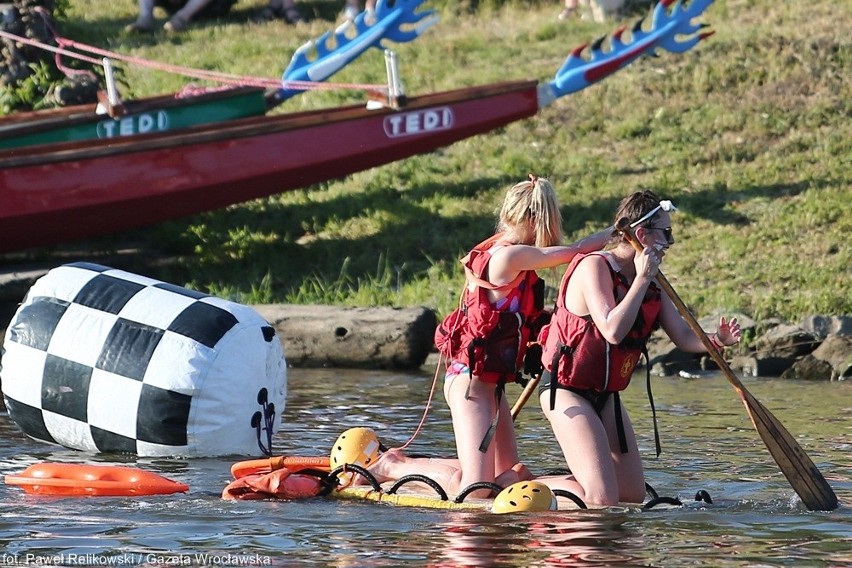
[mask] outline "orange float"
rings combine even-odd
[[[267,458],[243,461],[235,463],[231,468],[232,475],[235,480],[250,475],[271,473],[271,472],[282,469],[287,469],[294,473],[306,469],[314,469],[322,471],[330,471],[330,461],[329,457],[309,457],[287,456],[279,456]]]
[[[314,497],[320,494],[323,488],[322,480],[314,476],[295,473],[285,467],[271,472],[250,474],[236,479],[227,485],[223,491],[222,498],[228,500],[245,500],[268,499],[272,498],[293,500]]]
[[[63,496],[133,496],[169,494],[188,491],[188,486],[148,471],[134,467],[43,462],[29,467],[18,475],[5,475],[5,484],[21,486],[28,494]]]
[[[237,462],[230,468],[234,480],[225,487],[222,494],[222,499],[236,499],[243,500],[276,498],[281,499],[299,499],[313,497],[321,493],[323,486],[322,480],[314,473],[330,471],[330,457],[278,456],[274,457]],[[307,475],[298,473],[307,470],[315,470]]]

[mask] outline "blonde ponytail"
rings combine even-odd
[[[549,180],[530,174],[528,181],[517,183],[508,191],[500,212],[497,228],[499,232],[518,233],[518,229],[527,224],[533,228],[535,235],[535,246],[540,247],[554,246],[560,244],[562,240],[562,218],[554,188]]]

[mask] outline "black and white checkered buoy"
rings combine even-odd
[[[73,263],[52,270],[34,284],[6,330],[0,375],[4,399],[11,419],[31,438],[89,452],[117,452],[148,456],[257,455],[271,444],[272,434],[277,431],[285,404],[287,381],[283,348],[274,330],[253,308],[138,275],[90,263]]]

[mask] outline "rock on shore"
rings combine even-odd
[[[740,346],[730,348],[725,351],[726,360],[733,370],[748,376],[780,377],[786,379],[819,380],[839,380],[852,379],[852,316],[805,316],[798,326],[772,319],[758,324],[743,314],[732,314],[737,316],[743,330],[744,340]],[[680,374],[689,375],[716,368],[715,364],[707,355],[686,353],[677,349],[662,330],[657,330],[649,343],[649,357],[654,374],[666,376]],[[718,321],[717,315],[698,320],[704,330],[713,331]]]

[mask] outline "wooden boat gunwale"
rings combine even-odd
[[[536,88],[537,81],[523,81],[511,81],[481,86],[468,87],[408,98],[406,105],[397,111],[389,107],[378,109],[366,109],[363,104],[304,111],[279,115],[249,117],[223,123],[205,124],[170,132],[141,134],[129,137],[64,142],[10,150],[11,156],[0,158],[0,169],[95,158],[157,149],[179,147],[231,139],[245,138],[333,123],[340,123],[365,117],[411,111],[445,104],[482,99],[513,92]]]

